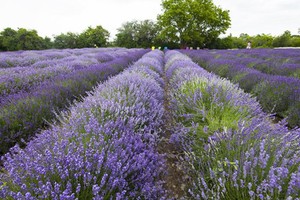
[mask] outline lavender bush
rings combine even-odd
[[[257,49],[248,51],[244,50],[228,51],[183,51],[206,69],[240,84],[238,85],[247,92],[251,93],[256,96],[263,107],[264,111],[269,113],[276,114],[278,118],[287,118],[288,124],[291,128],[294,127],[300,126],[300,116],[296,114],[300,111],[299,103],[300,99],[300,94],[298,90],[300,87],[300,80],[297,78],[299,69],[298,68],[300,63],[298,58],[300,54],[300,50],[280,50]]]

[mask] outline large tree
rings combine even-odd
[[[162,2],[163,14],[158,16],[158,22],[162,29],[160,33],[160,37],[166,40],[176,42],[182,47],[187,46],[199,46],[201,47],[209,45],[216,40],[220,34],[225,32],[231,24],[228,10],[223,10],[219,7],[213,4],[212,0],[163,0]]]
[[[79,47],[83,48],[84,47],[105,47],[108,45],[108,41],[110,34],[109,32],[100,25],[99,25],[94,28],[90,27],[80,34],[78,38],[78,43]]]
[[[61,33],[61,34],[54,37],[54,47],[59,49],[72,48],[78,48],[78,37],[80,37],[76,34],[71,32],[67,32],[66,34]]]
[[[39,50],[44,49],[44,39],[38,35],[37,31],[35,30],[28,30],[24,28],[19,28],[17,32],[17,33],[16,37],[18,41],[17,45],[17,49],[20,50]]]
[[[271,48],[272,46],[273,40],[274,40],[273,36],[272,36],[268,34],[259,34],[255,36],[254,36],[251,42],[254,49],[255,48]]]
[[[80,34],[69,32],[65,33],[67,34],[62,33],[59,35],[55,36],[54,41],[54,47],[57,48],[61,49],[68,48],[76,48],[97,47],[106,47],[108,44],[109,35],[110,35],[108,31],[101,26],[99,25],[94,28],[90,26]]]
[[[1,42],[0,46],[1,50],[9,51],[20,50],[31,50],[36,49],[38,50],[47,48],[47,44],[48,40],[46,37],[45,39],[39,36],[36,30],[28,30],[24,28],[19,28],[17,31],[11,28],[6,28],[1,32],[0,33],[0,42]]]
[[[135,20],[133,21],[124,23],[121,28],[118,29],[118,33],[116,34],[115,45],[117,46],[131,48],[139,47],[146,48],[150,48],[153,44],[154,46],[156,36],[158,32],[158,28],[157,24],[150,20],[139,21]]]
[[[17,31],[11,28],[6,28],[1,32],[0,33],[2,50],[9,51],[17,50],[17,42],[18,44],[17,37]]]
[[[276,47],[287,47],[291,46],[291,40],[292,36],[290,31],[286,30],[288,31],[286,31],[281,35],[277,37],[275,37],[275,39],[273,41],[273,46]]]
[[[129,48],[133,48],[137,47],[136,39],[137,29],[137,21],[130,21],[132,22],[127,22],[123,24],[122,24],[121,28],[119,28],[117,29],[118,33],[116,34],[116,38],[114,42],[116,46]]]

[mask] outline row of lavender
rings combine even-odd
[[[225,77],[236,83],[238,83],[241,88],[257,97],[264,110],[269,113],[274,113],[281,118],[287,118],[287,121],[290,127],[300,126],[300,78],[299,80],[300,67],[299,60],[300,50],[269,50],[259,49],[254,51],[250,50],[247,56],[245,50],[225,51],[184,51],[184,53],[188,55],[196,62],[203,66],[206,70],[214,72],[220,76]],[[281,76],[286,74],[285,73],[293,75],[287,76]],[[270,53],[270,57],[267,59],[267,53]],[[291,66],[289,71],[287,66]],[[260,64],[257,60],[261,60]],[[280,75],[272,75],[277,73]],[[258,54],[261,53],[261,58]]]
[[[188,192],[188,198],[193,199],[299,199],[300,195],[300,129],[288,130],[285,126],[272,123],[266,114],[262,112],[259,104],[248,94],[230,82],[206,71],[191,61],[188,57],[177,52],[169,51],[166,55],[166,72],[172,89],[171,93],[173,117],[175,123],[173,127],[172,141],[185,153],[183,167],[191,179]]]
[[[0,154],[6,153],[10,147],[17,143],[22,144],[24,140],[28,141],[34,134],[47,125],[47,121],[52,121],[55,117],[55,112],[65,109],[74,100],[80,100],[82,96],[86,95],[86,91],[92,90],[95,85],[101,81],[105,80],[109,77],[117,74],[131,63],[140,58],[148,50],[138,49],[109,49],[106,51],[103,49],[82,49],[78,50],[57,50],[56,54],[54,50],[38,51],[34,52],[26,51],[24,57],[22,52],[8,53],[1,54],[2,57],[6,56],[6,60],[11,56],[16,55],[18,59],[17,66],[13,67],[0,69],[0,131]],[[27,63],[35,56],[36,58],[35,63],[29,66],[21,65],[22,62]],[[39,62],[47,63],[47,66],[39,66]],[[30,53],[34,56],[25,57]],[[36,60],[41,58],[40,62]]]
[[[252,49],[251,51],[247,50],[230,51],[224,50],[219,51],[217,54],[221,58],[229,59],[233,59],[237,61],[241,64],[243,64],[250,68],[253,68],[267,74],[287,76],[291,77],[300,78],[300,50],[296,49]]]
[[[131,68],[99,85],[85,98],[83,102],[77,103],[67,112],[61,115],[61,124],[53,125],[51,129],[44,131],[33,140],[29,142],[25,150],[15,147],[5,157],[5,172],[1,178],[2,184],[0,194],[2,198],[11,199],[122,199],[160,199],[165,196],[160,179],[164,172],[164,157],[156,152],[156,147],[162,130],[164,110],[163,103],[164,95],[163,82],[159,74],[163,69],[163,53],[157,50],[147,54],[137,62]]]

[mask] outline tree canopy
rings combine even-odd
[[[158,27],[156,23],[150,20],[146,20],[140,21],[135,20],[133,21],[124,23],[118,30],[118,32],[116,35],[115,45],[121,47],[133,48],[137,47],[150,48],[155,42],[156,37],[158,32]]]
[[[2,50],[10,51],[19,50],[32,50],[37,49],[37,50],[46,48],[47,44],[46,45],[46,40],[39,36],[36,30],[28,30],[24,28],[20,28],[17,30],[15,30],[11,28],[6,28],[1,32],[0,33],[0,42],[1,42],[0,46]]]
[[[282,35],[274,39],[273,44],[274,47],[286,47],[291,46],[291,38],[292,36],[290,31],[285,31]]]
[[[99,25],[94,28],[90,27],[89,27],[83,32],[80,34],[78,39],[79,47],[83,48],[84,47],[105,47],[108,45],[108,41],[110,34],[109,32],[100,25]]]
[[[189,46],[189,45],[202,47],[209,44],[216,39],[219,35],[227,30],[231,24],[230,20],[229,11],[223,10],[219,7],[215,6],[211,0],[163,0],[162,2],[163,14],[158,16],[158,22],[162,29],[160,34],[161,38],[165,38],[165,40],[173,41],[177,42],[181,46]]]
[[[102,26],[99,25],[94,28],[90,27],[89,27],[84,31],[80,34],[69,32],[65,34],[63,33],[59,35],[55,36],[54,43],[54,47],[57,48],[63,49],[64,48],[75,48],[96,47],[105,47],[108,45],[109,33],[107,30],[102,27]]]
[[[67,34],[62,33],[59,35],[55,36],[54,41],[54,47],[59,49],[70,48],[77,48],[78,46],[78,34],[77,34],[70,32],[65,33]]]
[[[109,32],[101,26],[99,25],[94,28],[89,27],[80,34],[70,32],[64,33],[54,36],[54,42],[48,37],[43,38],[39,36],[36,30],[28,30],[24,28],[18,28],[18,30],[15,30],[9,27],[0,32],[0,51],[5,51],[28,50],[37,50],[53,48],[63,49],[66,48],[74,48],[97,47],[107,47],[109,42]]]

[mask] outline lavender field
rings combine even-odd
[[[1,93],[0,128],[2,152],[1,160],[3,164],[0,175],[0,198],[5,199],[200,199],[279,199],[300,200],[300,129],[287,127],[284,122],[275,123],[259,98],[255,98],[243,86],[232,83],[238,81],[238,76],[230,81],[210,72],[212,68],[218,69],[216,62],[223,56],[227,56],[232,65],[227,64],[221,72],[228,71],[238,64],[248,66],[239,71],[241,80],[250,70],[270,76],[278,77],[275,82],[256,83],[262,86],[255,89],[257,96],[262,92],[266,98],[268,92],[276,94],[271,87],[286,78],[292,91],[285,98],[298,97],[291,94],[297,94],[298,73],[278,74],[281,70],[267,72],[249,65],[260,62],[263,69],[272,56],[284,64],[288,61],[296,65],[300,62],[297,55],[292,53],[281,57],[271,52],[262,55],[251,50],[251,55],[241,52],[213,52],[189,51],[189,56],[174,50],[167,51],[134,49],[78,49],[72,50],[27,51],[4,54],[0,54],[0,79]],[[288,103],[287,110],[297,108],[298,102]],[[257,60],[242,64],[234,59]],[[44,127],[45,119],[49,125]],[[192,58],[200,64],[193,63]],[[18,144],[11,148],[12,144]]]

